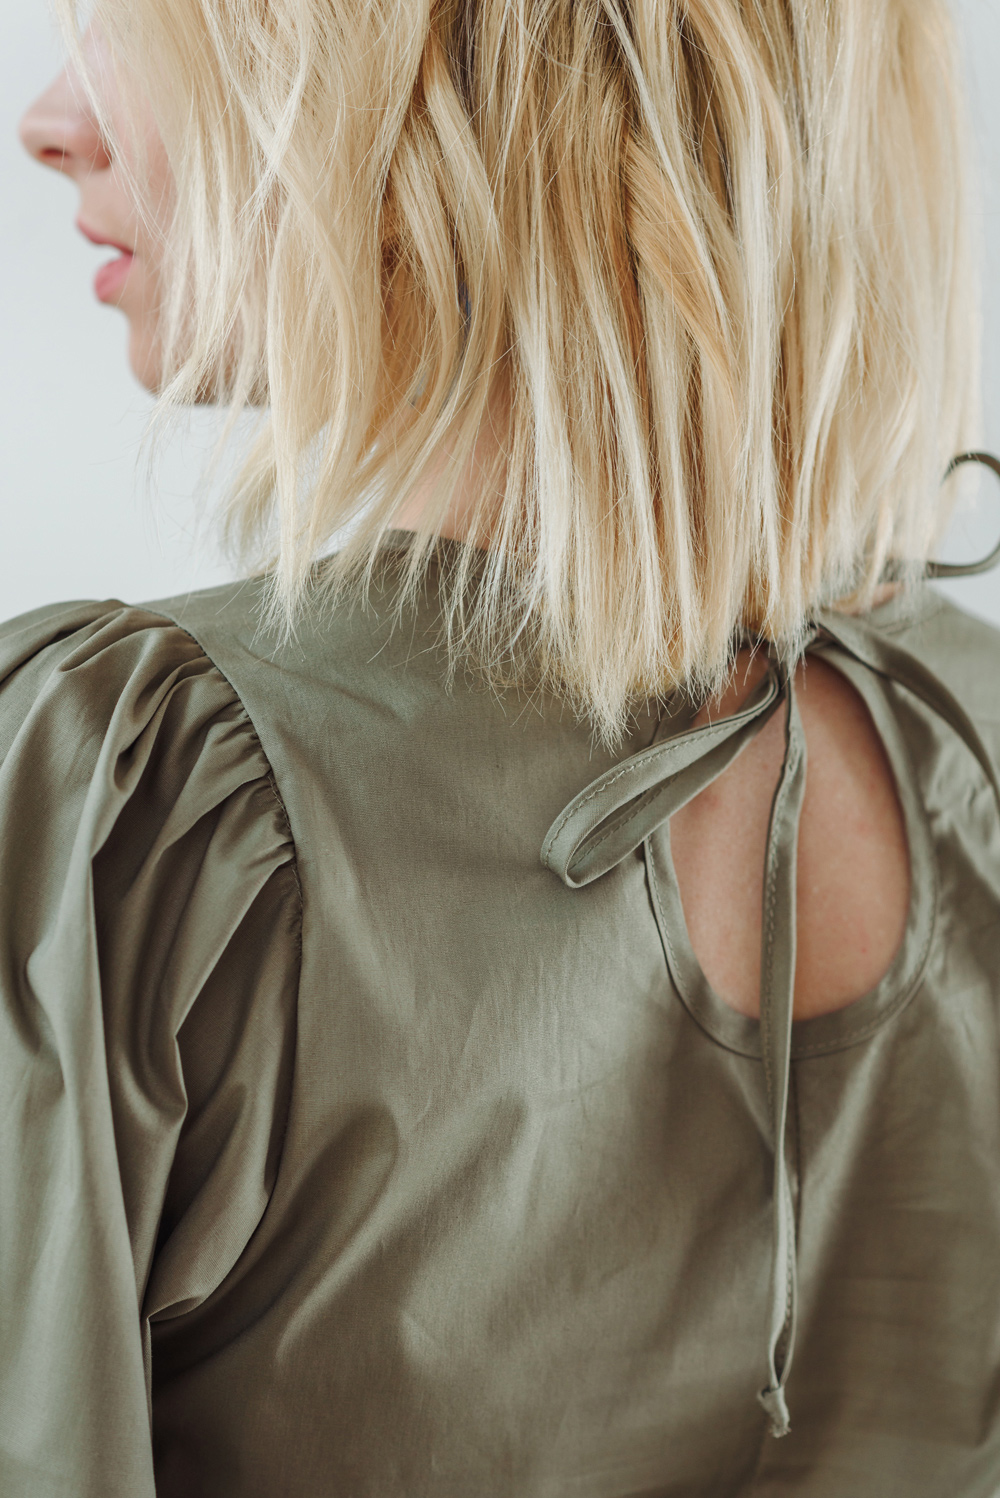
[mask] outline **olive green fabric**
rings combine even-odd
[[[258,626],[256,581],[135,608],[112,601],[45,608],[0,628],[0,1022],[0,1494],[24,1498],[711,1498],[788,1494],[809,1498],[991,1498],[1000,1492],[1000,819],[990,775],[1000,743],[1000,634],[925,588],[855,621],[823,616],[810,643],[863,693],[897,778],[912,860],[911,908],[903,944],[884,980],[844,1011],[792,1024],[795,824],[806,764],[789,678],[777,663],[738,721],[691,732],[692,703],[647,706],[617,756],[599,750],[558,701],[444,683],[434,582],[401,628],[389,629],[393,542],[370,611],[345,610],[280,651]],[[688,941],[671,862],[668,816],[776,711],[785,715],[788,749],[769,842],[761,1024],[736,1014],[708,986]]]

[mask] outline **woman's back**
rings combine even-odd
[[[801,1498],[994,1498],[1000,1466],[1000,1104],[997,635],[918,587],[875,609],[882,586],[924,576],[948,518],[939,485],[976,445],[978,310],[958,51],[946,0],[730,0],[359,6],[351,0],[98,0],[74,63],[24,117],[25,145],[77,183],[82,231],[117,251],[94,291],[129,317],[131,367],[166,407],[219,401],[260,415],[226,497],[243,583],[142,608],[97,602],[47,608],[0,628],[0,1112],[1,1489],[5,1498],[470,1498],[721,1498],[794,1491]],[[706,714],[739,640],[756,642],[758,679]]]
[[[845,1006],[871,989],[888,969],[904,935],[909,904],[909,871],[905,824],[895,787],[892,768],[864,701],[835,667],[815,657],[797,668],[796,684],[807,747],[808,770],[798,838],[797,957],[794,1017],[805,1018]],[[780,721],[775,717],[719,778],[673,815],[670,825],[671,849],[692,945],[709,982],[739,1012],[757,1017],[760,1009],[760,960],[763,875],[770,813],[785,751]],[[712,709],[717,718],[735,711],[745,701],[764,664],[743,654],[731,689]],[[695,721],[710,721],[706,708]]]
[[[433,574],[424,603],[393,632],[378,588],[372,612],[347,611],[280,650],[257,627],[255,582],[132,611],[96,604],[44,611],[8,627],[0,712],[12,731],[0,787],[9,843],[33,850],[11,954],[49,1004],[30,1102],[14,1115],[34,1142],[10,1141],[8,1164],[46,1148],[45,1168],[17,1220],[25,1297],[11,1312],[11,1337],[49,1409],[73,1409],[73,1433],[50,1443],[50,1491],[128,1498],[152,1492],[143,1379],[129,1336],[137,1283],[150,1330],[154,1454],[159,1498],[493,1495],[514,1498],[798,1494],[802,1498],[992,1496],[1000,1463],[1000,1355],[991,1310],[1000,1294],[1000,1045],[995,978],[1000,952],[997,810],[981,770],[954,725],[842,647],[837,661],[863,696],[898,783],[912,874],[905,934],[886,975],[854,1004],[794,1025],[785,1147],[794,1214],[798,1335],[787,1387],[792,1433],[775,1443],[760,1404],[777,1261],[769,1098],[760,1025],[723,1002],[700,968],[682,915],[667,826],[606,819],[607,871],[576,888],[552,870],[574,805],[675,742],[694,721],[683,702],[639,715],[618,759],[553,700],[443,684]],[[998,636],[926,590],[852,622],[857,653],[915,651],[999,749]],[[4,1491],[35,1494],[41,1468],[15,1465]],[[28,1040],[15,1034],[2,1053],[16,1071]]]

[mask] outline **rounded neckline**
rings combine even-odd
[[[791,1054],[794,1060],[837,1051],[865,1041],[905,1007],[918,989],[930,952],[937,914],[938,886],[933,840],[925,808],[918,792],[914,768],[898,721],[881,678],[834,647],[825,644],[810,651],[841,672],[865,701],[886,751],[903,814],[910,867],[910,897],[904,936],[890,965],[876,985],[846,1005],[828,1013],[792,1021]],[[740,1013],[723,1000],[706,978],[691,944],[670,849],[669,822],[647,839],[646,856],[650,890],[670,977],[682,1003],[702,1030],[728,1050],[759,1059],[762,1055],[760,1020]],[[874,619],[899,603],[898,596],[864,617]]]

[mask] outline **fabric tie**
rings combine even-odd
[[[792,1188],[784,1149],[790,1073],[796,944],[796,862],[799,818],[805,789],[806,749],[791,669],[768,649],[767,672],[742,709],[729,717],[662,738],[601,775],[574,798],[554,821],[542,846],[541,861],[573,890],[594,882],[642,846],[649,859],[648,839],[667,819],[716,779],[781,707],[784,711],[785,753],[772,804],[765,856],[760,989],[760,1032],[773,1160],[772,1272],[766,1350],[767,1381],[756,1397],[769,1415],[774,1436],[786,1435],[791,1427],[785,1389],[793,1355],[797,1302],[796,1251]],[[887,638],[867,619],[824,611],[817,615],[803,651],[825,656],[839,651],[910,692],[952,727],[978,760],[1000,809],[1000,780],[994,762],[973,721],[945,684],[905,648]],[[953,576],[983,570],[983,562],[963,567],[929,564],[927,576]],[[983,455],[968,455],[960,461],[979,460]],[[1000,558],[1000,546],[988,561]]]

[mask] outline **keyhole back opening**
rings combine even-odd
[[[807,776],[798,840],[795,1000],[793,1018],[807,1019],[846,1008],[872,990],[889,970],[904,940],[911,902],[912,872],[905,819],[890,759],[864,699],[840,671],[815,655],[808,655],[796,671],[795,687],[807,748]],[[771,805],[785,750],[781,714],[776,714],[718,778],[670,819],[670,848],[690,946],[708,983],[727,1006],[750,1018],[759,1018],[763,873]],[[728,691],[699,712],[693,726],[737,711],[764,672],[764,661],[742,652]]]

